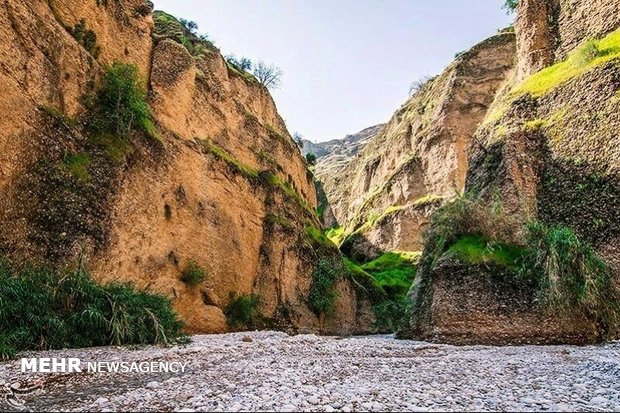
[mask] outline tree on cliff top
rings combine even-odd
[[[506,0],[504,6],[502,7],[508,11],[508,14],[517,10],[519,0]]]
[[[282,70],[276,66],[272,64],[267,64],[261,60],[254,68],[253,73],[256,78],[261,84],[270,89],[276,89],[280,87],[283,74]]]

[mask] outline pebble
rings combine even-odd
[[[620,411],[620,342],[599,346],[534,346],[502,347],[474,346],[460,347],[396,340],[391,336],[354,337],[343,339],[310,335],[289,336],[285,333],[265,331],[191,337],[193,341],[186,346],[165,347],[147,346],[138,348],[108,347],[32,353],[28,357],[77,357],[84,361],[103,361],[146,362],[173,361],[190,363],[186,373],[106,373],[90,375],[43,376],[44,400],[26,395],[22,398],[28,410],[95,411],[292,411],[332,412],[375,411],[451,411],[474,410],[490,411],[509,410],[581,411],[588,410]],[[41,376],[20,373],[14,362],[0,363],[0,381],[13,385],[16,378],[25,386]],[[94,395],[89,399],[76,398],[67,406],[67,394]]]

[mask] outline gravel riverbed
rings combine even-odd
[[[290,336],[277,332],[254,332],[192,337],[191,344],[176,347],[102,348],[31,353],[27,357],[76,357],[84,361],[171,361],[188,362],[186,373],[109,373],[29,374],[21,373],[19,360],[0,364],[0,383],[41,384],[41,389],[18,397],[27,410],[76,411],[158,410],[171,411],[390,411],[396,410],[417,411],[488,410],[531,411],[620,411],[620,343],[589,347],[557,346],[490,347],[482,346],[459,347],[393,339],[389,336],[338,338],[309,335]],[[0,411],[14,408],[0,400]]]

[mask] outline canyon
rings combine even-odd
[[[5,93],[0,105],[0,255],[20,267],[39,264],[62,270],[79,261],[99,284],[129,283],[139,290],[167,297],[189,334],[265,329],[344,336],[398,331],[399,337],[460,344],[590,344],[619,337],[617,300],[620,289],[620,189],[619,180],[620,6],[611,0],[521,0],[515,23],[458,55],[442,73],[417,85],[410,97],[387,122],[326,143],[294,142],[267,88],[182,21],[142,0],[73,2],[69,0],[0,1],[0,83]],[[144,123],[129,118],[130,132],[120,127],[101,129],[101,87],[119,74],[136,76],[145,102]],[[561,309],[544,306],[544,302],[569,298]]]

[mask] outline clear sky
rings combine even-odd
[[[469,48],[512,22],[512,18],[501,7],[505,0],[154,0],[156,8],[198,22],[200,33],[207,33],[224,54],[232,54],[276,64],[285,72],[281,88],[272,92],[280,113],[284,118],[291,133],[298,131],[313,142],[342,137],[378,123],[386,122],[406,99],[410,83],[426,75],[437,75],[453,60],[455,53]]]

